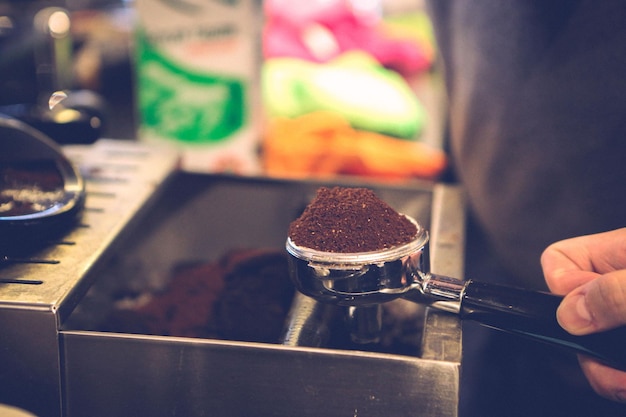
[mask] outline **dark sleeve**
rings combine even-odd
[[[504,262],[527,286],[544,287],[539,261],[540,254],[548,244],[567,237],[603,231],[626,226],[626,23],[626,2],[619,1],[463,0],[431,0],[429,8],[435,28],[448,94],[449,143],[456,175],[466,188],[469,206]]]

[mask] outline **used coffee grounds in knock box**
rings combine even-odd
[[[348,253],[368,252],[387,249],[408,243],[418,234],[416,225],[379,198],[368,188],[322,187],[317,190],[316,197],[305,209],[301,216],[290,224],[288,234],[295,245],[325,252]]]

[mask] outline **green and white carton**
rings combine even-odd
[[[163,142],[174,145],[181,155],[181,168],[188,171],[205,172],[231,172],[243,174],[255,174],[259,168],[257,152],[260,134],[258,126],[259,28],[261,24],[260,8],[256,0],[135,0],[137,16],[136,45],[137,96],[139,123],[139,138],[144,141]]]

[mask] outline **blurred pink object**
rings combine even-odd
[[[294,57],[320,63],[333,59],[347,51],[358,50],[366,52],[373,56],[381,65],[407,75],[426,70],[431,64],[428,54],[414,41],[392,38],[383,34],[380,28],[380,14],[375,2],[370,1],[326,0],[307,1],[303,0],[266,0],[264,4],[266,22],[263,35],[263,52],[265,58],[282,57]]]

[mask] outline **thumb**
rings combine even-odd
[[[610,329],[626,324],[626,270],[619,270],[605,274],[575,289],[565,296],[557,311],[557,318],[561,326],[570,333],[577,335],[587,334]]]

